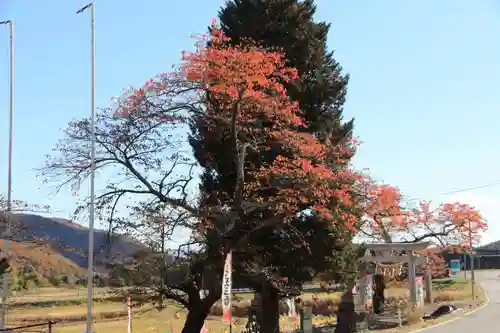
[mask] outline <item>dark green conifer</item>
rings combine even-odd
[[[318,137],[336,144],[350,141],[354,121],[344,122],[342,116],[343,106],[345,102],[348,78],[327,48],[327,36],[330,25],[323,22],[315,22],[313,18],[316,8],[312,0],[230,0],[219,12],[220,26],[234,45],[252,40],[265,47],[282,49],[289,62],[288,66],[297,68],[301,78],[287,85],[288,95],[299,104],[304,114],[306,125],[299,130],[313,133]],[[320,220],[313,214],[305,214],[292,222],[273,229],[264,229],[252,237],[250,246],[255,249],[235,258],[234,262],[251,263],[267,273],[266,278],[252,276],[256,271],[247,271],[249,283],[260,292],[265,306],[261,328],[265,332],[277,331],[278,317],[277,300],[285,288],[278,282],[281,277],[288,277],[287,287],[298,287],[322,271],[337,271],[346,266],[345,259],[352,260],[345,249],[352,237],[352,232],[342,227],[342,220],[333,226]],[[203,169],[201,189],[203,204],[216,205],[230,202],[235,181],[233,151],[230,139],[222,129],[219,133],[206,132],[197,118],[192,120],[193,135],[189,140]],[[284,149],[271,143],[272,151],[247,157],[247,162],[255,166],[271,162]],[[255,216],[249,216],[249,220],[258,220],[259,216],[263,219],[273,215],[272,211],[264,211]],[[341,163],[332,158],[331,169],[344,168],[348,160]],[[252,221],[242,221],[242,225]]]

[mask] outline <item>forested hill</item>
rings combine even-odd
[[[88,243],[89,237],[89,229],[65,219],[55,218],[48,218],[37,215],[27,214],[14,214],[11,219],[14,243],[11,249],[13,266],[18,266],[23,262],[28,261],[38,271],[56,270],[60,272],[68,270],[74,271],[75,274],[83,271],[87,266]],[[144,248],[142,244],[129,237],[120,235],[114,235],[111,240],[111,251],[107,251],[110,243],[107,233],[102,230],[94,230],[95,239],[94,246],[96,271],[104,272],[105,268],[104,264],[110,257],[114,261],[122,261],[133,256],[138,251]]]

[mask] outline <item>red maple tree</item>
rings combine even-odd
[[[361,230],[362,234],[374,240],[388,243],[395,242],[413,243],[428,240],[442,247],[453,247],[466,248],[476,244],[480,241],[481,233],[487,229],[487,222],[482,216],[479,211],[470,205],[458,202],[440,204],[433,209],[431,202],[420,200],[406,200],[400,190],[396,187],[384,184],[380,185],[368,180],[366,184],[365,219]]]
[[[457,202],[440,204],[433,209],[431,202],[423,201],[413,201],[413,205],[406,201],[400,190],[396,187],[383,184],[377,184],[369,179],[365,179],[366,189],[365,218],[360,229],[360,235],[373,241],[388,243],[398,242],[407,243],[413,243],[428,241],[441,250],[435,250],[424,251],[430,260],[431,270],[442,273],[444,262],[441,253],[443,249],[466,250],[479,243],[481,235],[487,228],[487,222],[482,216],[477,209],[467,204]]]
[[[238,176],[234,199],[235,205],[240,205],[243,198],[259,198],[256,194],[270,188],[277,190],[274,200],[265,203],[273,206],[274,211],[281,217],[290,217],[303,210],[303,204],[314,202],[311,209],[333,222],[341,220],[352,229],[357,223],[356,216],[337,208],[331,209],[331,203],[340,201],[348,206],[353,204],[350,188],[346,185],[340,188],[332,187],[333,183],[347,184],[360,176],[348,168],[335,170],[328,167],[327,162],[334,155],[339,162],[354,154],[354,145],[333,146],[319,140],[309,133],[299,132],[298,128],[304,125],[298,105],[289,99],[283,84],[298,77],[295,69],[286,67],[286,59],[281,52],[268,50],[255,46],[226,46],[227,37],[214,24],[210,38],[210,47],[206,47],[206,39],[199,43],[195,52],[183,52],[183,62],[178,71],[161,74],[150,80],[140,89],[134,89],[123,96],[119,102],[118,114],[150,112],[152,103],[157,103],[159,97],[169,96],[178,100],[174,107],[153,110],[167,122],[184,123],[190,113],[198,113],[204,120],[208,129],[223,126],[229,129],[234,141],[234,148],[237,152],[235,163]],[[287,148],[287,153],[276,157],[274,161],[250,172],[244,172],[246,153],[270,150],[269,142],[278,143]],[[217,108],[203,108],[208,104],[206,92],[210,94],[210,100],[217,100]],[[244,178],[244,174],[251,174],[251,181]],[[184,95],[179,94],[184,87]]]
[[[447,277],[448,269],[446,262],[442,254],[442,249],[438,247],[439,248],[435,248],[427,249],[423,254],[428,257],[427,268],[429,269],[430,273],[433,278],[442,278]]]
[[[203,123],[203,130],[216,132],[227,131],[232,141],[236,179],[230,207],[196,207],[165,197],[159,198],[165,203],[186,210],[200,221],[192,232],[200,236],[217,233],[217,243],[209,245],[219,251],[213,263],[222,273],[223,257],[231,250],[244,251],[252,246],[249,242],[250,236],[262,228],[279,227],[295,218],[300,213],[313,213],[332,223],[339,223],[354,231],[359,219],[354,209],[343,209],[355,205],[355,199],[349,185],[359,179],[359,175],[348,167],[336,169],[330,167],[331,161],[342,162],[355,153],[355,144],[350,143],[334,146],[308,133],[300,132],[299,128],[304,125],[298,105],[289,99],[283,84],[298,77],[295,69],[286,67],[286,59],[280,51],[270,51],[257,46],[228,46],[227,37],[214,25],[211,30],[210,48],[203,37],[195,52],[183,53],[181,66],[177,71],[161,74],[150,80],[140,89],[132,89],[119,99],[117,113],[123,115],[134,114],[136,121],[159,117],[174,127],[183,126],[188,118],[194,115]],[[220,280],[210,290],[214,297],[206,296],[199,307],[185,303],[189,311],[202,311],[187,318],[185,332],[200,329],[200,319],[204,320],[211,306],[220,296]],[[248,154],[261,154],[270,150],[270,144],[283,146],[282,153],[273,160],[255,167],[246,163]],[[256,219],[254,223],[241,223],[249,211],[253,213],[260,209],[274,212],[272,217]],[[189,302],[200,302],[195,293],[189,293]],[[263,192],[274,194],[264,201],[262,197]],[[222,215],[225,222],[222,228],[219,220]]]

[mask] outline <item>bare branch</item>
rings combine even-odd
[[[158,200],[172,207],[182,209],[193,215],[197,215],[197,208],[189,202],[189,194],[187,189],[194,177],[195,163],[187,153],[183,153],[182,148],[186,141],[182,136],[183,123],[167,123],[155,114],[147,118],[144,114],[117,118],[110,109],[98,112],[96,124],[96,169],[99,174],[112,174],[112,179],[104,189],[100,189],[97,198],[97,207],[102,210],[109,209],[109,205],[113,202],[113,214],[116,214],[120,201],[126,200],[132,195],[140,195],[151,200]],[[91,128],[88,118],[78,121],[72,121],[64,132],[65,136],[55,147],[53,156],[47,156],[46,165],[38,171],[47,183],[55,185],[55,190],[59,191],[65,186],[73,182],[80,184],[90,176],[90,144]],[[88,204],[84,201],[80,211]]]

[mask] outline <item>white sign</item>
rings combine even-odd
[[[131,296],[128,296],[127,301],[128,319],[128,333],[131,333],[132,331],[132,309]]]
[[[223,318],[223,322],[227,323],[231,323],[231,313],[232,279],[232,252],[230,251],[226,257],[223,274],[222,289],[222,302]]]
[[[366,276],[365,274],[365,297],[365,308],[370,311],[373,305],[373,293],[374,295],[373,286],[373,277],[371,274],[367,274]]]
[[[416,298],[417,306],[424,306],[424,278],[421,276],[415,278]]]

